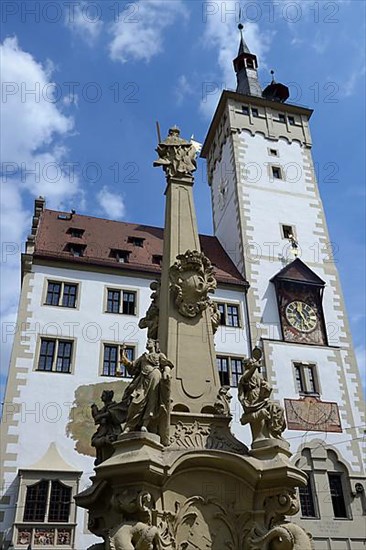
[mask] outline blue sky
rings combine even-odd
[[[77,212],[154,225],[163,225],[164,183],[161,171],[152,168],[157,140],[154,121],[159,120],[163,135],[172,124],[180,126],[183,136],[203,141],[222,88],[235,88],[235,78],[231,63],[238,49],[238,16],[240,7],[244,19],[246,42],[259,59],[261,83],[266,86],[270,78],[269,71],[275,69],[276,79],[289,85],[293,101],[315,109],[311,124],[319,183],[342,282],[359,362],[364,374],[365,190],[365,2],[357,0],[319,1],[298,0],[254,1],[142,0],[135,2],[108,1],[2,1],[2,153],[3,173],[1,185],[2,293],[2,381],[6,375],[11,345],[10,324],[14,322],[19,294],[20,254],[30,228],[34,196],[45,195],[48,208],[74,208]],[[209,190],[206,182],[204,161],[200,160],[196,178],[195,195],[201,233],[212,233]]]

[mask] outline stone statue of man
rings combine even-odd
[[[124,365],[133,379],[126,389],[123,397],[122,402],[128,403],[127,418],[124,427],[123,433],[127,433],[131,431],[139,431],[155,433],[159,433],[159,420],[162,413],[168,409],[169,390],[167,391],[170,381],[170,375],[171,369],[175,367],[160,350],[158,342],[149,338],[146,345],[147,351],[135,361],[130,361],[125,354],[122,347],[120,361]]]

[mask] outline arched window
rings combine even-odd
[[[312,465],[310,450],[306,448],[301,453],[302,457],[297,463],[298,467],[304,470],[308,476],[308,483],[306,487],[299,487],[299,497],[301,509],[301,513],[302,517],[311,518],[320,518],[318,510],[316,490],[313,473],[311,469]]]
[[[56,480],[43,480],[33,485],[27,487],[25,506],[24,510],[23,521],[28,522],[62,522],[67,523],[69,519],[71,503],[72,488],[67,486]]]
[[[45,480],[41,480],[41,481],[33,485],[27,487],[26,499],[24,512],[23,521],[39,522],[43,522],[45,518],[47,506],[48,488],[49,482]]]

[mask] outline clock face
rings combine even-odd
[[[314,330],[317,326],[318,321],[316,311],[309,305],[304,302],[300,301],[293,301],[287,305],[285,312],[287,320],[291,326],[301,332],[308,333]]]

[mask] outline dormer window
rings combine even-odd
[[[82,229],[70,227],[68,230],[68,234],[73,237],[76,238],[82,238],[85,231],[86,230]]]
[[[75,257],[83,257],[85,252],[86,246],[86,245],[77,244],[73,243],[68,243],[66,250],[72,255]]]
[[[129,263],[130,251],[123,250],[117,249],[111,249],[111,253],[110,256],[114,258],[115,258],[118,263]]]
[[[133,244],[134,246],[141,247],[141,249],[144,245],[144,238],[132,236],[129,236],[128,239],[128,243]]]
[[[161,266],[162,265],[163,257],[162,255],[153,255],[152,258],[152,262],[153,264]]]

